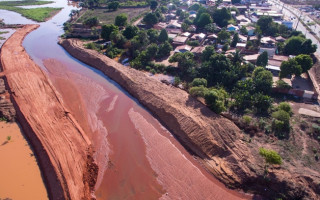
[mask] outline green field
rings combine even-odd
[[[23,9],[25,8],[15,7],[18,6],[37,5],[42,5],[50,3],[52,3],[52,1],[2,1],[4,2],[0,2],[0,9],[5,10],[16,12],[27,18],[31,19],[38,22],[43,22],[50,18],[60,11],[63,8],[48,8],[50,7],[41,8]]]
[[[93,17],[97,17],[99,20],[100,24],[109,24],[114,23],[114,20],[116,16],[122,13],[126,13],[128,16],[128,22],[132,21],[130,20],[149,10],[149,8],[129,8],[121,9],[121,8],[116,11],[110,11],[107,9],[101,9],[87,10],[85,14],[80,17],[77,21],[77,23],[81,23],[87,19],[88,18]]]

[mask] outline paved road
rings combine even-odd
[[[297,27],[298,19],[295,15],[300,16],[301,12],[297,9],[292,7],[289,5],[285,4],[284,8],[283,5],[283,3],[277,0],[269,0],[270,3],[274,6],[280,10],[283,8],[282,12],[288,19],[294,18],[294,19],[290,21],[293,21],[293,28]],[[320,45],[318,40],[303,26],[301,22],[299,22],[297,29],[298,30],[305,34],[306,38],[307,38],[311,39],[313,43],[318,45],[317,54],[320,55]],[[319,37],[320,35],[320,26],[318,25],[317,25],[315,30],[315,26],[312,26],[311,28]],[[302,14],[301,18],[306,24],[309,19],[310,22],[314,20],[311,19],[307,16],[303,14]]]

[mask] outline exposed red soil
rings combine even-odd
[[[292,199],[305,197],[308,199],[319,199],[317,194],[319,191],[317,181],[317,174],[308,172],[304,173],[298,173],[294,170],[280,167],[271,168],[268,178],[264,178],[264,162],[258,153],[258,148],[267,144],[254,144],[254,146],[246,143],[246,137],[234,123],[227,119],[212,112],[204,105],[190,96],[184,91],[161,83],[136,70],[124,66],[93,50],[85,49],[83,44],[80,40],[72,39],[62,40],[59,42],[70,54],[83,62],[101,71],[119,84],[157,117],[179,140],[183,145],[201,161],[212,174],[224,183],[231,187],[244,188],[261,194],[269,198],[281,197],[285,199]]]
[[[66,108],[59,94],[41,70],[30,58],[22,46],[22,42],[25,36],[30,32],[39,27],[39,25],[27,25],[16,31],[6,42],[3,46],[1,52],[1,63],[12,97],[12,101],[17,112],[17,119],[21,124],[34,149],[39,161],[40,166],[46,182],[50,199],[73,199],[77,200],[84,199],[92,199],[91,192],[95,184],[98,169],[92,158],[91,142],[85,133],[71,114]]]

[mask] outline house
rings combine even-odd
[[[192,47],[188,45],[180,45],[182,46],[177,46],[175,50],[173,51],[176,53],[180,53],[178,52],[183,53],[189,51],[191,51]]]
[[[197,14],[197,11],[191,10],[190,12],[189,10],[189,15]]]
[[[261,40],[261,45],[264,47],[269,48],[273,48],[275,45],[275,41],[276,43],[275,39],[274,39],[270,37],[262,37]]]
[[[205,50],[206,46],[199,46],[194,48],[190,51],[196,56],[200,56],[204,50]]]
[[[259,55],[260,54],[255,54],[251,55],[247,55],[243,57],[244,60],[253,64],[255,64]]]
[[[230,31],[228,32],[233,31],[237,31],[240,29],[238,27],[230,24],[230,25],[227,26],[227,31]]]
[[[275,55],[271,58],[274,60],[282,62],[284,61],[288,61],[289,59],[289,57],[287,56],[279,55]]]
[[[189,16],[189,20],[190,18],[191,20],[196,18],[196,14],[192,14]]]
[[[176,36],[177,38],[177,34],[175,34],[169,33],[168,36],[170,39],[174,39]]]
[[[191,40],[198,40],[200,43],[205,39],[206,35],[207,34],[201,33],[197,34],[194,34],[191,38]]]
[[[278,42],[284,42],[286,39],[281,36],[279,36],[274,39]]]
[[[189,31],[194,32],[196,31],[196,26],[194,25],[192,25],[189,27]]]
[[[185,32],[181,34],[181,36],[188,37],[192,36],[191,35],[191,33],[187,32]]]
[[[255,34],[255,28],[251,26],[250,26],[246,27],[246,28],[248,32],[248,36],[254,36]]]
[[[249,22],[250,24],[251,20],[247,18],[243,15],[238,15],[240,16],[236,16],[237,23],[245,22]]]
[[[246,48],[246,43],[237,43],[236,46],[237,49],[241,50]]]
[[[236,16],[236,11],[232,11],[229,13],[233,16]]]
[[[225,4],[231,4],[231,0],[223,0],[222,2]]]
[[[237,35],[239,36],[239,41],[243,43],[246,43],[247,41],[247,37],[243,35],[239,35],[241,34]]]
[[[280,71],[281,62],[274,60],[270,59],[268,62],[268,66],[267,64],[266,69],[272,72],[274,74],[272,75],[278,76]]]
[[[178,36],[173,39],[173,44],[176,45],[181,45],[185,44],[188,39],[188,37],[180,36]]]
[[[166,28],[173,29],[180,29],[181,28],[181,24],[177,21],[179,20],[171,20],[167,26]]]
[[[264,52],[265,50],[267,52],[269,57],[273,57],[275,54],[276,48],[275,47],[269,48],[271,47],[266,48],[262,47],[259,49],[259,52],[260,54]]]
[[[256,36],[251,36],[250,38],[249,36],[249,41],[259,40],[258,39],[258,37]]]
[[[165,17],[166,21],[174,20],[176,17],[176,15],[172,13],[168,14],[166,14]]]
[[[153,26],[154,29],[159,30],[165,29],[167,26],[167,24],[163,22],[160,22],[156,24]]]

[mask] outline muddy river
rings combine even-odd
[[[198,163],[152,115],[118,85],[98,71],[76,60],[57,44],[58,38],[63,33],[62,24],[68,19],[70,11],[75,8],[64,0],[58,0],[53,6],[65,7],[62,11],[50,20],[44,23],[40,23],[40,28],[29,34],[25,39],[23,44],[31,58],[44,70],[54,85],[62,95],[64,101],[93,142],[95,149],[95,156],[99,166],[99,174],[95,194],[98,199],[203,199],[238,199],[243,197],[240,193],[229,190],[203,169]],[[4,16],[0,9],[0,17],[4,18],[6,23],[16,23],[22,17],[14,13],[6,11]],[[31,23],[22,19],[20,23]]]

